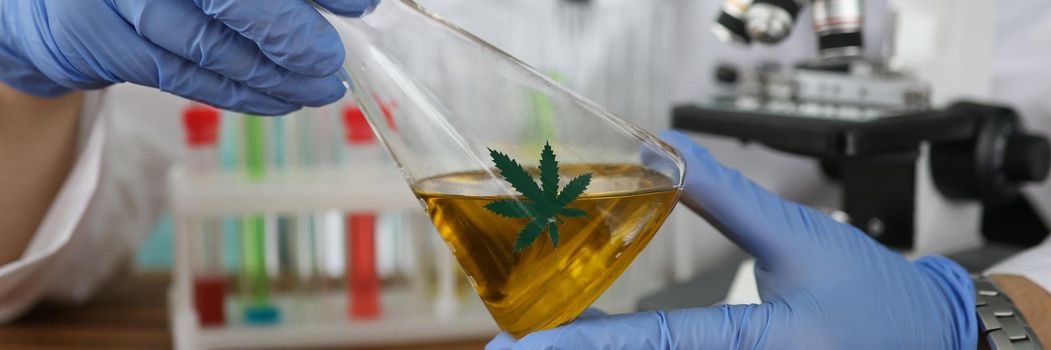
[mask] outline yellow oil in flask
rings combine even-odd
[[[507,219],[489,211],[484,207],[489,202],[510,197],[460,194],[470,189],[484,187],[486,181],[499,181],[486,172],[459,173],[434,177],[417,182],[414,187],[417,196],[425,202],[428,212],[443,238],[447,242],[481,298],[500,327],[517,338],[531,332],[555,327],[570,321],[599,297],[629,265],[646,245],[675,205],[679,192],[673,181],[665,176],[636,165],[563,165],[562,170],[570,177],[587,172],[594,174],[588,192],[572,203],[572,207],[589,213],[586,217],[564,219],[559,228],[561,239],[555,248],[546,236],[539,237],[528,249],[514,252],[516,235],[528,219]]]

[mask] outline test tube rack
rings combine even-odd
[[[387,308],[382,317],[374,320],[352,320],[345,317],[335,317],[329,322],[300,323],[288,322],[266,326],[251,326],[235,323],[205,327],[199,323],[193,300],[193,235],[198,234],[189,223],[201,217],[263,213],[281,213],[335,210],[343,212],[397,210],[420,210],[420,205],[394,167],[358,168],[337,168],[274,176],[258,181],[248,181],[229,174],[198,176],[188,174],[185,168],[175,165],[168,174],[168,187],[175,225],[173,277],[169,295],[170,321],[175,349],[292,348],[371,345],[381,345],[463,339],[482,339],[496,334],[499,330],[479,300],[473,295],[459,305],[430,305],[409,293],[383,295],[383,305]],[[437,273],[438,285],[451,286],[456,272]]]

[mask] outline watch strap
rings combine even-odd
[[[979,335],[980,339],[984,338],[990,349],[997,350],[1042,350],[1043,346],[1019,310],[1007,295],[998,287],[984,276],[971,275],[977,293],[976,308],[979,327]]]

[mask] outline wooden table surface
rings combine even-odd
[[[94,298],[86,304],[77,306],[43,304],[36,307],[20,319],[0,327],[0,349],[169,349],[172,345],[171,335],[168,327],[167,304],[168,277],[164,275],[131,275],[118,278],[107,286]],[[439,350],[482,349],[488,339],[473,339],[460,342],[432,344],[415,344],[391,347],[354,348],[358,350],[434,349]]]

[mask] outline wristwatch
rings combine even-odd
[[[977,292],[976,307],[979,329],[979,349],[1005,350],[1042,350],[1043,348],[1039,340],[1019,310],[1005,293],[993,283],[983,276],[971,275]]]

